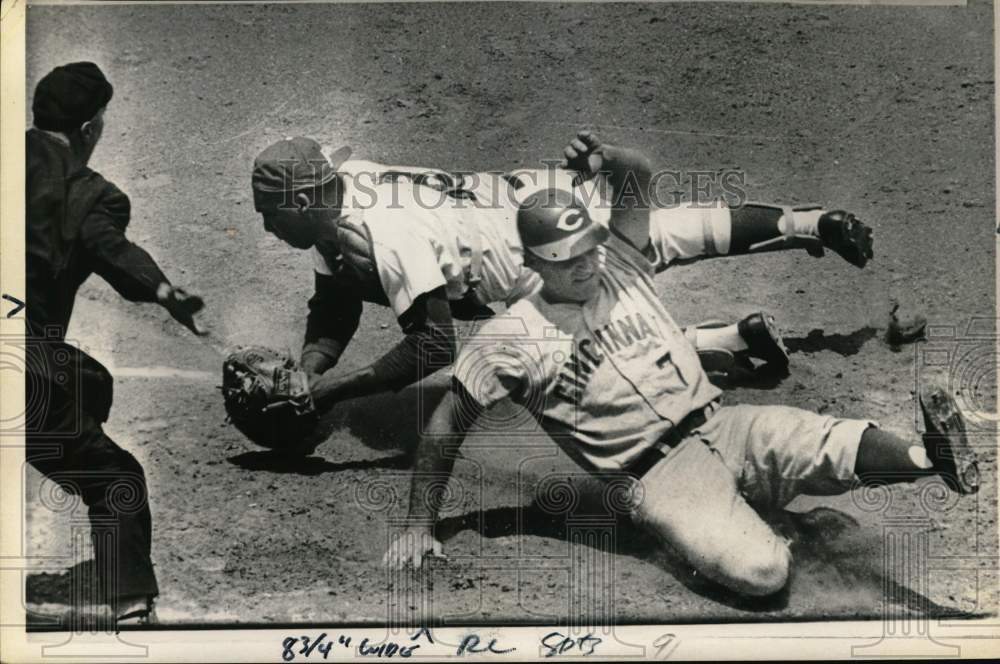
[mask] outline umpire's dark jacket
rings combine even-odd
[[[64,340],[78,287],[93,273],[99,274],[127,299],[139,302],[155,302],[158,285],[166,279],[151,257],[124,237],[131,210],[128,197],[96,172],[75,164],[70,148],[53,135],[34,129],[27,131],[26,234],[27,303],[26,458],[42,475],[81,496],[89,511],[94,549],[96,586],[88,585],[92,601],[156,596],[159,590],[150,556],[152,528],[144,470],[139,462],[104,433],[101,423],[107,420],[112,400],[112,378],[103,365]],[[124,499],[120,487],[129,487],[134,500]]]
[[[125,298],[137,302],[155,302],[157,285],[167,280],[149,254],[126,238],[124,233],[130,219],[130,203],[127,195],[90,168],[74,166],[70,148],[55,137],[35,128],[26,132],[26,312],[28,327],[28,389],[62,390],[72,400],[82,395],[84,408],[100,422],[106,421],[111,402],[111,376],[101,364],[70,344],[63,344],[78,288],[93,272],[99,274]]]

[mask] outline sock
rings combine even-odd
[[[746,350],[748,346],[739,333],[737,324],[733,324],[728,326],[720,328],[699,328],[695,330],[696,339],[695,344],[696,348],[720,348],[735,352]]]
[[[883,483],[908,482],[928,475],[933,467],[922,444],[915,444],[895,435],[874,427],[870,427],[864,431],[859,445],[855,467],[855,474],[865,483]]]
[[[821,209],[817,210],[797,211],[792,213],[792,229],[795,235],[806,235],[814,237],[819,237],[819,219],[827,211]],[[778,222],[778,227],[782,234],[787,234],[788,225],[789,223],[786,216],[782,215]]]

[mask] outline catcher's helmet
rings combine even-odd
[[[604,243],[609,235],[609,231],[591,218],[586,208],[569,192],[558,189],[543,189],[526,197],[519,206],[517,216],[517,227],[523,246],[537,256],[548,261],[559,262],[568,260],[584,253]]]

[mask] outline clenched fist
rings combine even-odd
[[[586,180],[601,171],[604,160],[603,153],[604,149],[599,139],[589,131],[584,130],[578,132],[576,137],[564,148],[564,158],[561,164],[561,168],[578,171]]]

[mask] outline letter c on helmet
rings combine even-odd
[[[578,229],[583,223],[585,218],[581,211],[570,208],[561,213],[555,227],[564,231],[571,232]]]

